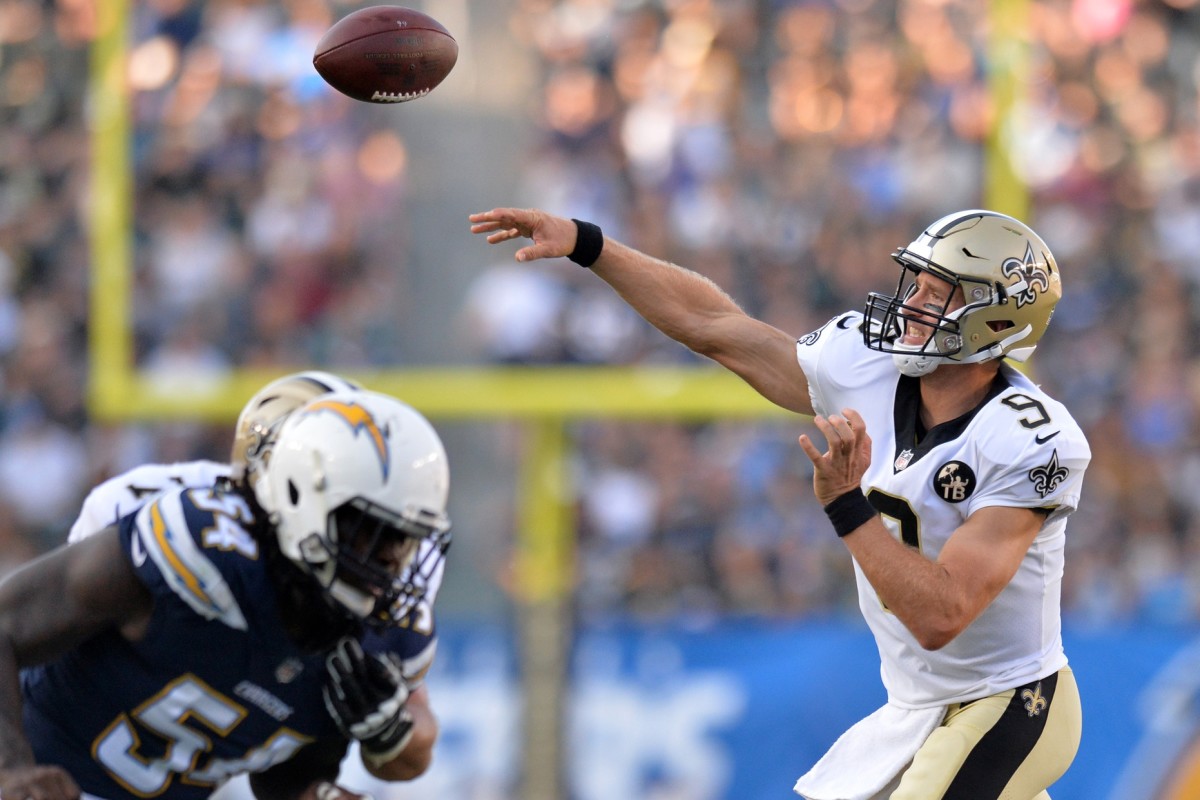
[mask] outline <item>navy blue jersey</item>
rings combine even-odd
[[[169,491],[119,522],[123,550],[155,602],[145,637],[131,644],[113,630],[95,637],[57,660],[22,673],[25,727],[39,763],[62,765],[86,792],[112,800],[137,797],[205,798],[231,774],[260,771],[285,760],[310,741],[339,735],[322,702],[323,656],[302,654],[286,637],[262,552],[247,530],[252,514],[244,499],[235,493],[210,488]],[[364,642],[369,652],[392,648],[405,658],[430,645],[408,629]]]

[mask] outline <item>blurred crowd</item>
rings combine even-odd
[[[1200,244],[1200,11],[1197,0],[1030,0],[1018,42],[996,45],[986,4],[961,0],[513,0],[508,35],[533,55],[533,69],[506,78],[531,81],[530,104],[511,111],[536,120],[511,201],[597,222],[611,236],[711,276],[750,312],[799,337],[896,280],[889,254],[942,214],[985,202],[988,148],[999,147],[1030,191],[1027,219],[1051,246],[1064,273],[1064,298],[1030,370],[1084,425],[1094,452],[1082,506],[1069,528],[1064,607],[1082,622],[1190,622],[1200,617],[1200,455],[1197,441]],[[134,192],[134,332],[137,364],[173,386],[208,380],[236,367],[398,367],[408,362],[397,321],[417,305],[409,261],[415,233],[404,224],[410,151],[384,112],[334,95],[310,69],[312,47],[329,24],[356,6],[331,0],[141,0],[130,11]],[[226,430],[188,423],[116,426],[90,421],[85,404],[88,320],[88,48],[103,17],[90,0],[0,1],[0,571],[58,543],[89,485],[139,461],[225,456]],[[814,501],[795,422],[662,423],[596,420],[571,426],[578,505],[578,606],[583,615],[841,614],[855,603],[848,557]],[[446,351],[489,364],[695,364],[698,360],[642,323],[598,280],[571,264],[481,263],[447,332]],[[1024,92],[1001,118],[989,66],[1015,55],[1024,68]],[[425,11],[477,13],[465,0],[430,0]]]
[[[868,290],[889,290],[896,275],[888,255],[943,213],[984,203],[988,147],[999,147],[1029,190],[1028,219],[1050,244],[1064,273],[1065,298],[1032,366],[1033,375],[1084,424],[1095,454],[1082,507],[1069,527],[1064,605],[1083,621],[1193,622],[1200,611],[1200,453],[1196,446],[1198,293],[1200,274],[1200,10],[1194,0],[1162,2],[1030,1],[1017,43],[995,44],[987,4],[955,0],[544,2],[527,0],[521,29],[542,57],[541,136],[531,156],[524,201],[599,223],[613,236],[713,277],[751,313],[800,336],[845,309],[861,308]],[[578,429],[581,608],[603,611],[620,606],[647,613],[806,613],[845,608],[854,601],[847,557],[812,499],[806,460],[795,445],[796,425],[629,425],[598,422]],[[497,267],[469,298],[491,357],[502,362],[652,362],[689,360],[687,353],[634,319],[598,280],[551,265]],[[1002,118],[992,82],[998,58],[1022,60],[1025,91]]]

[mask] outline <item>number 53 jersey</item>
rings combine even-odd
[[[860,330],[862,314],[848,312],[797,342],[798,360],[808,380],[814,408],[820,415],[839,414],[848,407],[861,413],[872,441],[872,461],[861,487],[893,535],[935,561],[949,538],[976,510],[995,506],[1045,509],[1047,518],[1011,581],[972,624],[944,648],[926,651],[887,608],[855,562],[860,609],[875,636],[881,657],[881,674],[891,702],[907,708],[921,708],[980,698],[1044,677],[1067,664],[1061,641],[1060,599],[1067,517],[1078,505],[1084,473],[1091,456],[1085,436],[1067,410],[1016,369],[1004,363],[985,400],[974,410],[919,435],[919,380],[900,375],[889,355],[866,348]]]
[[[248,533],[252,513],[242,496],[216,488],[169,490],[118,523],[124,554],[153,597],[154,608],[144,636],[134,643],[111,631],[98,635],[54,661],[22,672],[24,723],[39,763],[62,765],[87,793],[112,800],[141,797],[204,798],[234,773],[262,770],[291,757],[304,745],[317,739],[340,737],[323,704],[323,656],[301,653],[286,636],[260,544]]]

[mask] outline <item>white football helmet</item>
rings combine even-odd
[[[898,370],[912,377],[928,374],[943,363],[973,363],[1004,357],[1023,362],[1031,356],[1046,328],[1062,292],[1060,271],[1047,245],[1030,227],[1012,217],[985,210],[965,210],[948,215],[931,224],[914,242],[892,254],[902,271],[895,295],[869,294],[865,309],[864,340],[869,348],[892,354]],[[957,292],[953,290],[939,313],[905,304],[916,291],[915,279],[923,271],[951,284],[952,289],[961,289],[963,305],[952,311],[947,310]],[[910,316],[933,328],[932,334],[920,346],[900,343]]]
[[[327,372],[313,370],[295,373],[276,379],[255,393],[243,408],[237,420],[231,458],[234,480],[244,480],[252,486],[257,477],[257,467],[268,454],[273,437],[289,414],[312,399],[331,392],[362,389],[356,383]]]
[[[397,624],[422,598],[430,577],[440,565],[450,541],[450,523],[446,512],[450,476],[445,451],[437,432],[420,413],[390,396],[364,390],[335,392],[316,398],[290,414],[280,429],[254,488],[256,499],[272,524],[282,554],[315,578],[331,599],[356,617],[379,628]]]

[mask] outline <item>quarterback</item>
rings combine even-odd
[[[1066,521],[1079,502],[1083,476],[1092,455],[1084,435],[1068,411],[1009,363],[1027,361],[1047,327],[1062,291],[1060,271],[1046,243],[1023,222],[988,210],[966,210],[939,219],[893,256],[901,271],[894,294],[869,294],[863,312],[849,311],[799,339],[748,315],[710,279],[605,238],[597,226],[535,210],[503,208],[471,215],[472,230],[494,243],[525,237],[534,241],[516,252],[517,261],[563,256],[591,269],[658,330],[736,373],[772,403],[811,416],[829,446],[823,453],[806,434],[799,444],[814,465],[814,493],[852,557],[861,610],[876,639],[888,703],[847,731],[798,781],[794,791],[810,800],[1039,800],[1073,762],[1083,728],[1079,693],[1062,646],[1060,600]]]

